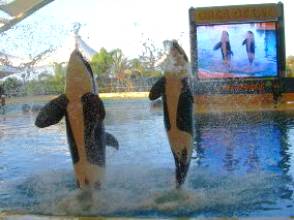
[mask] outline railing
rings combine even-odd
[[[118,82],[118,81],[103,80],[99,80],[98,83],[99,93],[107,93],[128,92],[145,92],[149,91],[152,86],[158,79],[159,78],[149,78],[145,79],[136,79],[125,81]],[[20,89],[9,90],[4,93],[9,97],[19,97],[29,95],[55,95],[60,93],[63,91],[50,90],[46,89],[38,91],[31,92],[28,92],[25,87],[19,88]]]

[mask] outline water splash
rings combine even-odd
[[[6,199],[6,204],[1,204],[2,207],[11,208],[18,212],[27,212],[31,214],[89,216],[142,216],[146,217],[167,216],[187,216],[208,215],[212,216],[219,215],[229,216],[240,215],[245,215],[252,211],[267,208],[271,208],[276,202],[276,197],[280,192],[276,185],[281,182],[280,177],[270,173],[261,172],[248,174],[243,176],[219,175],[213,175],[207,170],[202,168],[192,167],[192,171],[187,180],[187,185],[181,190],[176,190],[173,183],[173,170],[169,169],[165,169],[147,168],[144,166],[133,167],[123,166],[122,167],[109,169],[105,184],[100,191],[88,192],[79,191],[75,187],[73,173],[69,171],[55,171],[34,176],[17,183],[8,183],[6,188],[7,198],[12,191],[17,191],[17,195]]]

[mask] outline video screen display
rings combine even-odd
[[[278,75],[277,56],[277,41],[276,22],[259,22],[259,23],[208,25],[196,26],[197,42],[197,54],[195,62],[197,62],[198,70],[197,74],[199,79],[226,78],[234,78],[275,77]]]

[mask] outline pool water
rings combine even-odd
[[[120,144],[120,150],[107,147],[106,172],[105,181],[101,190],[93,192],[92,197],[76,188],[71,158],[67,143],[64,122],[44,129],[34,127],[35,113],[22,113],[20,104],[8,106],[6,114],[0,116],[0,211],[9,211],[19,213],[50,215],[93,216],[156,217],[175,217],[182,216],[191,217],[202,216],[206,217],[255,216],[294,216],[294,112],[267,112],[224,114],[204,114],[195,116],[195,136],[193,157],[185,186],[180,190],[175,190],[174,162],[165,133],[161,108],[151,108],[148,99],[135,99],[130,100],[104,100],[107,113],[105,124],[107,131],[115,135]]]

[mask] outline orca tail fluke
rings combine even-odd
[[[180,158],[175,154],[174,155],[175,162],[176,168],[176,188],[180,188],[184,183],[189,169],[190,163],[190,157],[188,157],[187,151],[185,148],[185,151],[184,149]]]
[[[180,163],[176,165],[176,188],[182,188],[180,187],[184,184],[188,171],[189,167],[189,163],[181,163],[180,161]]]

